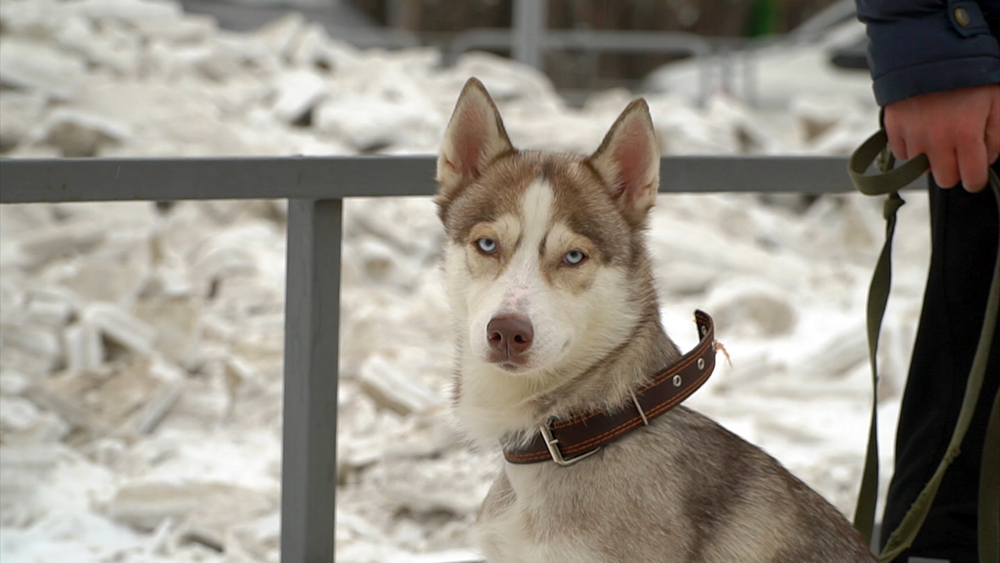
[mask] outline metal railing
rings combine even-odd
[[[364,196],[426,196],[434,193],[435,156],[417,156],[229,158],[186,158],[0,159],[0,204],[58,202],[211,199],[288,199],[281,505],[281,560],[286,563],[332,562],[334,558],[334,516],[336,477],[336,438],[341,250],[344,198]],[[851,191],[852,187],[846,172],[846,158],[813,156],[724,157],[674,156],[661,158],[661,193],[749,192],[819,194]]]

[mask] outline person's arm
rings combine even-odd
[[[885,109],[885,124],[893,153],[903,160],[925,152],[928,156],[936,182],[943,187],[953,187],[960,179],[969,191],[979,191],[986,184],[986,165],[1000,153],[1000,45],[990,29],[978,3],[968,0],[858,0],[858,17],[866,24],[869,38],[869,59],[876,99]]]

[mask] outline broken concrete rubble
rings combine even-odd
[[[69,426],[54,413],[41,411],[35,403],[23,397],[14,397],[0,396],[0,433],[3,437],[3,443],[9,445],[32,445],[58,443],[69,431]]]
[[[98,156],[106,146],[120,144],[132,134],[127,127],[104,117],[60,108],[51,112],[37,130],[32,131],[29,135],[36,143],[43,143],[58,148],[64,157],[87,157]]]
[[[4,119],[0,121],[0,153],[7,152],[26,140],[25,137],[41,119],[48,103],[44,96],[34,93],[29,93],[14,91],[7,91],[0,98],[0,115],[4,115]]]
[[[118,306],[108,302],[95,302],[86,306],[82,313],[82,319],[100,331],[107,338],[139,354],[147,354],[151,352],[153,343],[156,337],[155,329]]]
[[[65,101],[72,100],[84,79],[85,71],[84,63],[77,58],[67,55],[53,46],[34,40],[5,36],[0,38],[0,85],[17,90],[36,91],[54,100]]]
[[[47,483],[52,470],[57,463],[61,447],[53,447],[42,444],[12,445],[5,444],[0,449],[0,525],[7,526],[22,527],[28,525],[42,515],[46,514],[47,509],[38,497],[38,485]]]
[[[85,371],[92,371],[98,369],[104,361],[104,349],[99,329],[90,323],[80,322],[66,328],[63,333],[63,339],[66,350],[66,362],[67,370],[72,373],[77,373]]]
[[[292,124],[300,123],[305,124],[308,115],[327,93],[327,85],[323,77],[311,70],[295,70],[281,74],[278,80],[276,99],[274,106],[274,110],[278,118]]]
[[[34,373],[48,373],[58,368],[62,361],[62,345],[57,331],[52,328],[41,325],[17,324],[8,321],[0,324],[0,345],[4,350],[3,356],[0,360],[0,365],[7,369],[15,369],[23,372]]]
[[[108,435],[113,433],[132,438],[152,430],[179,399],[183,383],[183,372],[168,365],[146,359],[120,361],[117,365],[105,366],[98,370],[65,373],[36,382],[23,394],[46,409],[56,413],[65,421],[92,438]]]
[[[76,253],[85,252],[94,247],[105,239],[106,233],[98,224],[81,222],[53,226],[31,233],[19,238],[15,247],[18,256],[14,262],[21,262],[26,269],[33,269],[45,264],[55,258],[69,256]]]
[[[358,379],[361,387],[379,406],[390,409],[404,416],[425,411],[442,405],[443,401],[437,393],[423,386],[410,374],[400,371],[397,365],[378,355],[372,355],[359,369]]]
[[[164,520],[171,519],[185,528],[187,534],[197,541],[219,548],[224,547],[223,535],[231,525],[233,513],[252,518],[274,508],[275,500],[255,490],[230,484],[208,481],[183,481],[176,482],[154,481],[139,481],[121,486],[108,503],[106,509],[107,514],[116,521],[149,531],[155,530]]]

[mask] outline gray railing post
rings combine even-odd
[[[284,388],[281,525],[281,561],[289,563],[325,563],[334,561],[337,402],[342,222],[343,200],[291,199],[289,203],[288,216],[285,327]]]
[[[538,68],[542,68],[543,64],[544,37],[547,25],[547,0],[515,0],[513,6],[513,22],[511,51],[514,59],[522,63]]]

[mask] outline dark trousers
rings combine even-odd
[[[930,190],[932,257],[919,326],[897,428],[895,472],[891,482],[883,523],[883,544],[900,522],[934,472],[948,445],[959,414],[969,372],[979,337],[998,243],[998,209],[990,186],[977,194],[970,194],[960,187],[946,190],[934,186],[932,180]],[[954,563],[978,563],[976,530],[978,489],[983,442],[992,401],[1000,384],[1000,330],[994,333],[985,380],[975,414],[961,447],[961,452],[946,473],[935,501],[921,531],[910,549],[894,561],[904,563],[912,556],[946,559]],[[999,160],[992,168],[1000,175]]]

